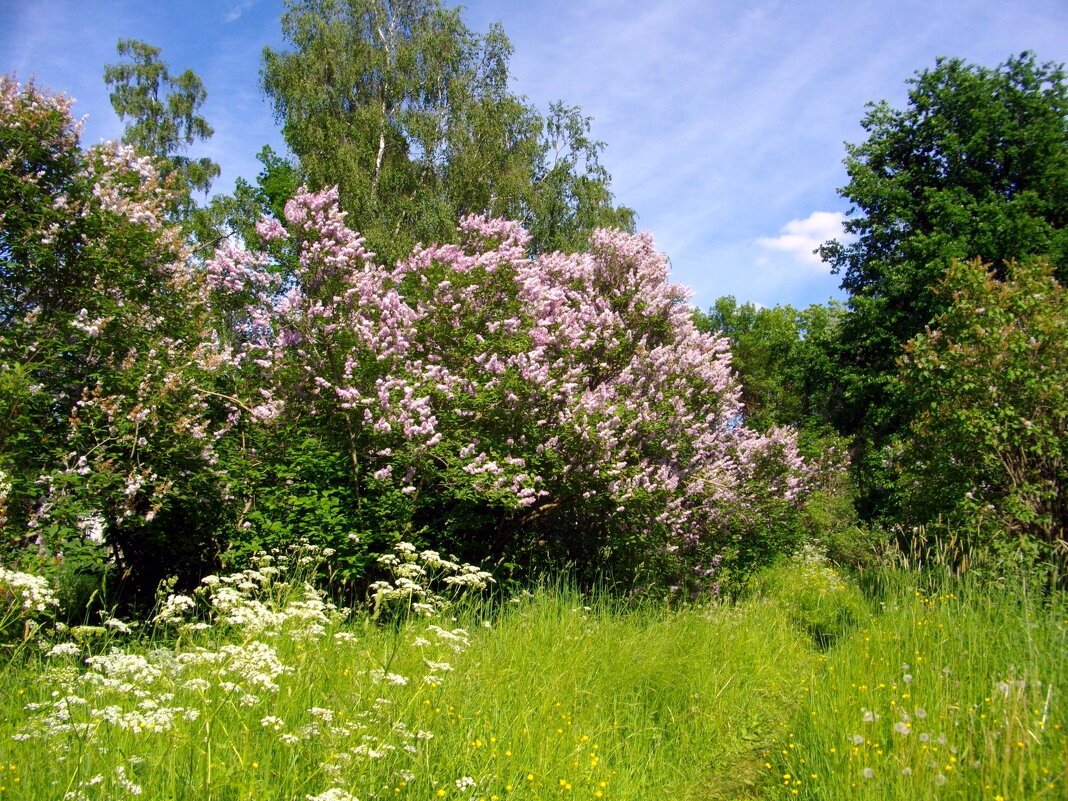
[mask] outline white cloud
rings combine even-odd
[[[229,4],[229,10],[226,17],[226,22],[232,22],[237,20],[254,6],[260,0],[236,0]]]
[[[808,218],[791,220],[780,229],[780,235],[776,237],[761,237],[756,240],[756,244],[765,249],[783,251],[792,255],[796,261],[815,266],[824,264],[817,253],[813,253],[819,245],[831,239],[842,238],[844,234],[843,226],[845,215],[838,212],[817,212],[812,213]]]

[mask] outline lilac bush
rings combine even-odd
[[[261,370],[259,417],[285,416],[334,435],[336,448],[346,453],[356,500],[388,497],[391,519],[375,522],[406,536],[418,529],[481,558],[543,552],[547,557],[636,567],[673,562],[706,575],[733,550],[737,536],[789,514],[805,493],[810,470],[800,458],[792,431],[776,429],[764,436],[745,427],[727,340],[695,329],[685,289],[668,281],[668,264],[649,236],[599,230],[586,253],[528,256],[529,235],[517,223],[471,216],[460,221],[458,243],[418,248],[398,264],[384,267],[345,224],[335,190],[299,193],[286,207],[287,227],[275,221],[260,223],[260,235],[293,256],[295,267],[281,278],[266,251],[226,247],[206,266],[216,289],[249,297],[244,357]]]
[[[209,308],[207,288],[179,230],[166,219],[171,192],[150,161],[124,146],[109,143],[83,150],[78,142],[80,127],[70,116],[70,100],[3,76],[0,80],[0,375],[0,469],[10,476],[5,501],[4,549],[28,540],[55,561],[91,555],[98,542],[106,542],[111,559],[152,585],[166,571],[181,570],[183,562],[206,558],[227,490],[219,455],[238,416],[216,396],[217,375],[233,367]]]
[[[338,550],[338,567],[358,574],[400,539],[479,561],[552,568],[569,563],[588,575],[610,570],[622,582],[715,580],[725,564],[786,523],[808,491],[813,470],[801,460],[792,431],[776,428],[763,435],[746,427],[727,339],[696,330],[684,288],[669,282],[667,261],[648,236],[598,230],[585,253],[529,255],[530,235],[517,223],[472,215],[460,220],[454,243],[419,247],[395,264],[382,264],[345,222],[336,190],[301,191],[285,206],[285,221],[261,219],[251,242],[226,241],[207,262],[200,262],[165,213],[170,194],[150,161],[114,144],[82,150],[67,101],[5,78],[0,88],[0,199],[4,294],[0,312],[0,457],[6,546],[35,536],[44,553],[99,547],[152,586],[163,571],[194,571],[226,551],[251,551],[305,537]]]

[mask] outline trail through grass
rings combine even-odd
[[[770,571],[736,604],[670,610],[653,602],[635,608],[603,598],[590,600],[562,586],[547,587],[491,608],[474,604],[386,624],[335,610],[309,587],[271,572],[219,579],[204,617],[181,617],[152,631],[124,633],[117,623],[58,634],[0,666],[0,799],[184,799],[336,801],[378,799],[683,799],[1019,799],[1068,797],[1068,738],[1062,694],[1068,686],[1068,612],[1062,599],[1039,603],[1018,594],[984,590],[960,581],[929,584],[899,573],[870,600],[828,566],[810,560]]]
[[[927,585],[893,576],[895,585],[886,592],[880,611],[852,636],[829,651],[820,670],[811,677],[790,726],[784,747],[769,752],[766,765],[780,787],[769,797],[802,798],[1014,800],[1068,797],[1068,742],[1065,695],[1068,690],[1068,611],[1063,598],[1037,600],[1007,588],[973,586],[969,581],[942,581]]]

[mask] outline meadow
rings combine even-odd
[[[6,577],[9,646],[0,672],[0,799],[289,799],[327,801],[376,798],[525,799],[1060,799],[1068,793],[1068,723],[1063,693],[1068,683],[1068,606],[1063,598],[938,573],[880,569],[853,578],[811,553],[761,574],[733,601],[677,606],[579,593],[563,581],[509,596],[493,591],[486,573],[403,545],[385,562],[392,578],[373,587],[375,605],[361,610],[339,609],[307,579],[324,554],[309,548],[262,558],[247,570],[209,578],[195,594],[162,596],[157,616],[140,626],[114,618],[76,627],[43,625],[24,640],[11,639],[13,616],[49,605],[44,589]]]
[[[220,166],[182,154],[212,129],[197,111],[207,91],[191,70],[171,78],[156,46],[124,39],[105,75],[123,141],[86,146],[69,96],[0,76],[0,801],[98,801],[136,797],[166,801],[425,801],[826,799],[1008,801],[1068,798],[1067,486],[1068,84],[1063,68],[1024,52],[991,70],[950,58],[912,77],[905,110],[875,103],[860,123],[871,138],[847,147],[849,222],[814,251],[842,280],[845,303],[771,309],[725,297],[701,314],[631,210],[615,204],[587,116],[560,103],[546,115],[508,91],[508,43],[499,27],[478,35],[440,2],[284,3],[282,51],[265,50],[260,78],[283,126],[287,155],[261,150],[259,178],[197,207]],[[409,537],[494,564],[497,574],[399,540]]]

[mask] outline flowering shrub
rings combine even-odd
[[[211,554],[210,538],[225,516],[227,485],[218,457],[237,418],[214,389],[218,374],[230,366],[225,346],[217,338],[202,281],[177,228],[165,221],[169,194],[148,159],[137,156],[131,148],[110,144],[82,150],[77,143],[80,127],[70,118],[70,101],[5,77],[0,78],[0,250],[4,260],[0,279],[0,465],[7,476],[2,507],[8,547],[29,536],[55,557],[85,555],[87,543],[107,543],[111,557],[151,591],[167,569],[180,571]]]
[[[807,490],[809,474],[790,431],[774,428],[764,435],[746,427],[726,339],[696,331],[684,288],[668,283],[668,264],[648,236],[598,230],[587,253],[528,256],[529,234],[516,223],[473,216],[460,220],[458,244],[419,247],[395,265],[381,264],[344,220],[336,190],[301,192],[285,206],[285,221],[260,220],[252,243],[226,242],[207,263],[199,263],[166,217],[168,197],[151,164],[122,146],[80,149],[67,101],[4,78],[0,200],[5,209],[0,246],[12,265],[0,272],[6,293],[0,325],[0,467],[8,477],[3,505],[9,541],[30,532],[47,553],[105,555],[148,592],[170,571],[189,585],[227,548],[248,553],[306,536],[337,549],[337,569],[361,577],[379,553],[401,540],[437,545],[464,557],[526,565],[573,563],[590,575],[610,569],[623,581],[672,578],[678,585],[715,574],[744,537],[760,537],[790,515]]]
[[[346,227],[335,189],[318,193],[302,192],[285,206],[288,228],[273,220],[258,228],[273,249],[292,253],[297,266],[279,284],[272,271],[285,268],[267,252],[225,247],[207,267],[216,289],[248,298],[243,356],[262,370],[258,417],[266,422],[281,415],[347,456],[346,495],[359,511],[353,527],[367,533],[382,529],[438,537],[458,552],[493,557],[544,556],[597,569],[672,560],[711,574],[749,524],[786,515],[805,492],[807,472],[791,432],[777,428],[763,436],[741,425],[741,406],[726,339],[696,331],[683,288],[667,283],[668,264],[648,237],[604,230],[594,235],[589,254],[527,256],[528,234],[516,223],[473,216],[460,221],[460,244],[419,248],[392,268],[378,264],[357,234]]]

